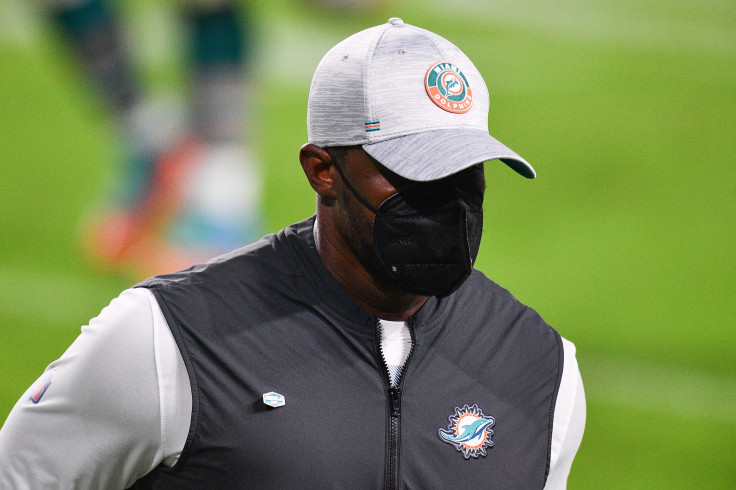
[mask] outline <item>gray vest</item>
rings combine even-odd
[[[160,466],[136,484],[138,488],[374,489],[379,488],[457,488],[542,489],[549,469],[553,413],[563,365],[561,338],[535,311],[519,303],[512,295],[477,271],[453,294],[443,299],[431,298],[409,322],[414,345],[398,388],[390,388],[380,349],[377,319],[365,313],[323,266],[314,244],[312,218],[207,264],[183,272],[152,278],[137,286],[149,288],[156,296],[181,352],[189,374],[193,403],[190,433],[179,461],[173,469]],[[264,403],[264,394],[270,393],[273,406]]]

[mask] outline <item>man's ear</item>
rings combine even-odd
[[[302,146],[299,155],[299,159],[304,172],[311,186],[317,193],[321,197],[333,199],[337,198],[334,181],[330,174],[330,169],[333,164],[331,156],[326,149],[310,143],[308,143]]]

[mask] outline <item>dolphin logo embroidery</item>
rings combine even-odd
[[[483,457],[487,455],[486,448],[495,445],[491,439],[494,433],[491,428],[496,423],[493,417],[484,415],[481,409],[476,405],[468,406],[467,404],[460,408],[456,407],[455,413],[448,418],[449,422],[447,429],[439,429],[438,436],[442,441],[455,446],[456,450],[463,453],[465,459]]]

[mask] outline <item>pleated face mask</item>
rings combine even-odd
[[[341,179],[360,203],[375,214],[372,230],[373,242],[376,254],[387,275],[403,290],[417,294],[442,297],[450,294],[458,288],[470,274],[478,253],[482,234],[483,218],[483,192],[477,185],[461,173],[438,181],[413,183],[401,188],[397,193],[389,197],[376,209],[357,193],[336,164]],[[483,172],[481,167],[469,169],[464,172]]]

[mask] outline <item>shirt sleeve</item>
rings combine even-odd
[[[554,415],[551,449],[550,469],[544,490],[558,490],[565,489],[567,485],[567,480],[573,460],[581,443],[585,426],[586,414],[585,395],[581,377],[575,354],[575,345],[563,338],[564,364]]]
[[[126,488],[161,463],[173,464],[182,450],[189,427],[191,412],[191,394],[183,362],[159,307],[149,290],[130,289],[125,291],[83,328],[81,334],[59,359],[51,363],[39,379],[21,398],[10,413],[0,433],[0,488],[27,489],[68,488]]]

